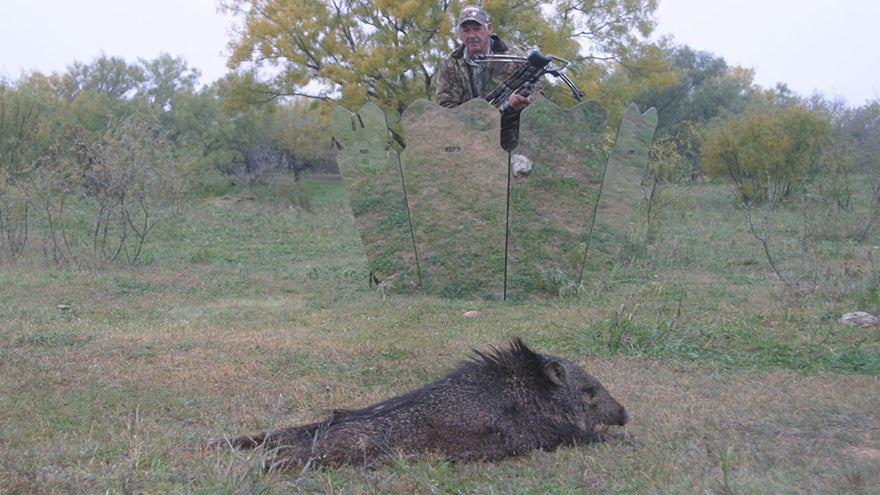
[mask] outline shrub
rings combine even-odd
[[[713,123],[701,134],[701,149],[705,168],[710,177],[723,177],[731,181],[740,199],[747,205],[765,202],[780,202],[787,198],[790,194],[816,171],[824,149],[831,141],[831,125],[827,117],[799,105],[788,105],[780,107],[756,107],[741,115],[729,116]]]

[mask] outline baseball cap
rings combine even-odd
[[[489,14],[481,7],[476,5],[467,5],[461,9],[457,27],[459,27],[464,23],[470,21],[476,22],[486,27],[490,22]]]

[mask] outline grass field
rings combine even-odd
[[[147,245],[139,266],[88,271],[49,265],[36,257],[0,264],[0,489],[7,493],[669,493],[880,493],[880,327],[845,327],[836,322],[843,312],[859,310],[880,314],[880,235],[856,242],[845,231],[859,220],[834,216],[826,210],[781,209],[765,217],[773,261],[798,285],[791,290],[770,271],[762,245],[748,232],[748,218],[723,185],[699,184],[675,191],[675,201],[664,209],[654,243],[629,243],[617,263],[597,266],[584,286],[564,297],[514,303],[384,295],[367,287],[366,260],[340,183],[312,180],[309,211],[263,193],[244,203],[200,201],[177,222],[163,225]],[[496,463],[457,464],[406,459],[374,471],[348,467],[324,471],[261,473],[259,453],[200,449],[204,439],[315,420],[333,407],[359,407],[411,389],[440,376],[475,349],[500,346],[517,335],[538,351],[568,357],[598,377],[631,414],[626,441],[534,453]]]

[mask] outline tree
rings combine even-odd
[[[664,40],[657,44],[644,44],[632,48],[616,63],[601,63],[582,65],[573,69],[573,77],[581,90],[585,92],[587,98],[597,100],[608,110],[610,123],[617,123],[628,106],[634,102],[643,110],[648,110],[652,105],[638,100],[639,95],[673,85],[677,80],[677,73],[668,58]]]
[[[277,112],[273,134],[278,149],[281,153],[281,160],[286,171],[292,171],[297,182],[302,172],[308,169],[325,171],[337,171],[333,157],[332,144],[326,124],[321,122],[321,115],[313,105],[301,99],[280,106]]]
[[[82,91],[90,91],[103,94],[112,99],[120,99],[133,95],[144,80],[145,76],[142,68],[136,65],[130,65],[123,59],[119,57],[107,57],[103,55],[89,64],[86,64],[76,61],[69,67],[61,82],[62,95],[71,101]]]
[[[208,187],[213,181],[208,177],[216,176],[231,160],[230,138],[235,135],[235,124],[221,109],[222,102],[218,90],[218,82],[195,93],[183,92],[175,95],[170,118],[173,123],[170,130],[176,154],[192,158],[194,166],[185,172],[192,186]]]
[[[265,94],[268,90],[266,85],[256,80],[252,74],[233,74],[215,83],[220,103],[221,112],[231,125],[224,127],[224,147],[231,152],[227,155],[229,159],[228,163],[219,164],[224,173],[248,180],[267,177],[278,171],[281,166],[281,161],[274,142],[273,128],[278,108],[277,101],[254,101],[252,95]]]
[[[45,121],[48,110],[40,92],[24,83],[12,85],[0,80],[0,183],[18,180],[27,175],[34,165],[41,143],[41,138],[45,129]]]
[[[842,114],[839,123],[840,139],[850,139],[859,152],[860,156],[858,167],[861,170],[879,175],[880,169],[880,99],[873,102],[854,109],[849,109]]]
[[[39,90],[22,82],[14,85],[0,79],[0,246],[14,257],[20,255],[25,247],[32,206],[28,184],[28,179],[37,168],[41,150],[45,143],[49,102]]]
[[[742,113],[754,97],[757,89],[753,82],[754,72],[750,69],[729,66],[724,59],[708,52],[695,50],[686,45],[667,47],[665,51],[673,81],[667,84],[655,84],[644,87],[641,92],[633,96],[632,100],[642,108],[655,107],[658,111],[657,138],[671,137],[676,145],[678,154],[687,159],[693,173],[700,173],[701,167],[700,161],[699,138],[693,132],[723,113],[732,114]]]
[[[267,97],[299,95],[324,100],[342,100],[355,109],[368,100],[387,110],[401,112],[415,99],[433,97],[435,73],[439,63],[455,46],[454,20],[461,3],[444,0],[374,1],[354,0],[225,0],[222,6],[242,19],[243,27],[240,38],[233,41],[232,67],[248,65],[273,71],[272,92]],[[611,0],[603,2],[556,0],[549,2],[527,0],[515,3],[488,0],[484,5],[491,13],[496,32],[518,45],[539,46],[545,51],[574,60],[578,57],[613,58],[622,56],[653,29],[652,13],[656,8],[656,0]]]
[[[814,173],[825,148],[831,141],[831,125],[828,118],[799,104],[791,104],[784,106],[756,106],[741,115],[732,115],[721,119],[707,127],[701,135],[701,147],[704,166],[710,177],[724,177],[731,181],[744,204],[749,205],[765,201],[778,202],[788,197],[796,187]]]
[[[153,60],[139,59],[144,74],[144,78],[139,91],[154,105],[165,112],[171,110],[173,99],[177,93],[192,92],[201,74],[199,70],[188,68],[185,60],[180,57],[171,57],[168,53],[163,53]]]
[[[724,110],[733,113],[742,111],[753,89],[753,72],[745,69],[729,67],[724,59],[708,52],[694,50],[688,46],[677,46],[668,50],[667,55],[677,76],[675,84],[653,87],[636,97],[635,102],[644,108],[655,107],[658,111],[658,131],[677,132],[670,128],[682,123],[704,123],[719,115]]]

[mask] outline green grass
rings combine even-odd
[[[293,491],[340,493],[880,493],[880,329],[844,327],[835,322],[845,310],[879,312],[877,246],[842,235],[816,234],[804,263],[796,208],[771,212],[771,245],[784,271],[808,282],[791,291],[769,271],[761,247],[748,232],[747,218],[723,186],[702,183],[675,191],[677,200],[663,212],[657,240],[649,244],[636,238],[615,263],[594,266],[583,285],[561,296],[512,302],[391,295],[367,287],[366,259],[340,182],[311,181],[308,209],[264,191],[254,191],[255,201],[233,205],[199,200],[180,220],[160,226],[137,266],[86,270],[46,264],[38,255],[0,265],[0,485],[5,493],[289,493]],[[543,352],[569,357],[597,376],[630,411],[629,440],[607,444],[534,453],[500,462],[457,465],[434,460],[406,460],[372,471],[351,467],[312,472],[260,473],[258,452],[202,451],[199,444],[207,438],[315,420],[331,408],[363,406],[419,386],[442,375],[472,350],[502,345],[516,335]]]

